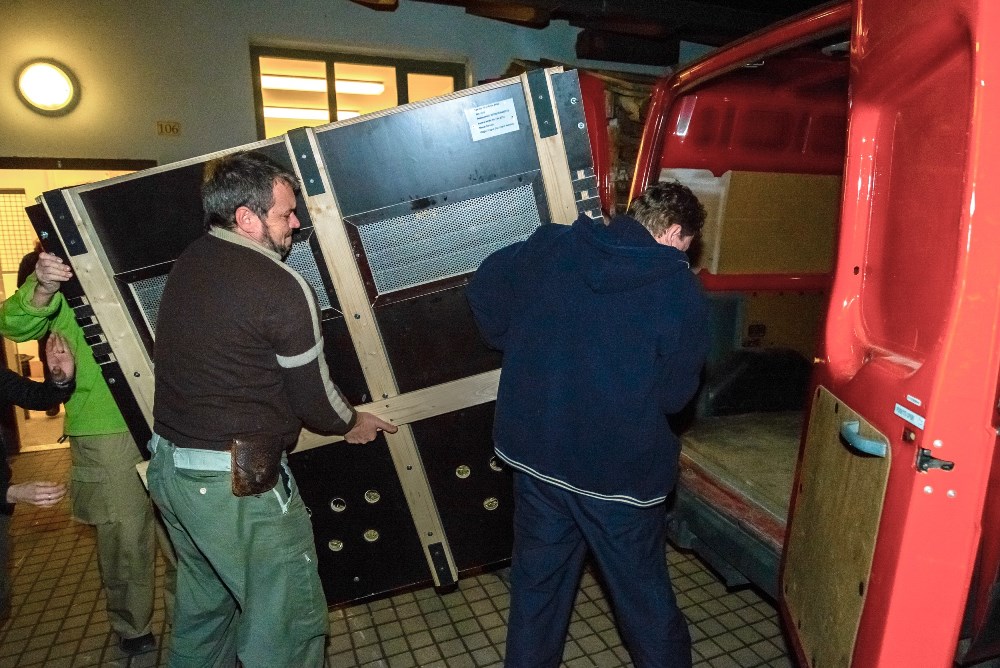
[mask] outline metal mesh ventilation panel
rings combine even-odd
[[[156,320],[162,296],[167,280],[167,275],[161,275],[139,280],[128,285],[136,302],[140,307],[150,334],[155,337]]]
[[[517,187],[437,207],[360,225],[358,230],[378,294],[384,294],[475,271],[489,254],[498,249],[526,238],[541,225],[536,198],[531,183]]]
[[[285,262],[302,276],[313,288],[316,293],[318,304],[321,311],[331,307],[331,303],[307,239],[294,242]],[[154,338],[158,311],[168,275],[161,275],[135,281],[128,284],[134,299],[140,307],[150,333]]]
[[[289,253],[285,260],[286,264],[299,273],[313,288],[316,294],[319,308],[322,311],[331,307],[331,303],[313,254],[307,238],[293,243]]]

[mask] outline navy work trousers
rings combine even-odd
[[[665,547],[665,513],[663,503],[646,509],[574,493],[519,472],[514,472],[514,546],[510,579],[511,597],[505,664],[507,668],[555,668],[560,664],[571,615],[588,549],[596,562],[610,595],[620,634],[637,668],[689,668],[692,664],[690,638],[685,619],[678,608],[667,571]]]

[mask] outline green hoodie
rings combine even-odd
[[[61,293],[56,293],[46,307],[38,308],[30,303],[38,280],[32,273],[20,288],[0,305],[0,334],[16,342],[37,340],[49,331],[57,332],[66,338],[75,357],[76,371],[76,389],[66,404],[65,434],[69,436],[87,436],[126,432],[126,423],[112,396],[90,347],[85,341],[83,331],[76,321],[74,314]]]

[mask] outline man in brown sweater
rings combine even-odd
[[[302,277],[283,263],[296,227],[296,176],[260,153],[240,152],[209,163],[202,194],[208,232],[185,249],[171,270],[158,312],[155,349],[154,452],[148,471],[150,493],[163,515],[179,558],[170,667],[233,665],[238,657],[244,668],[323,666],[328,612],[319,577],[312,528],[284,454],[296,441],[303,422],[315,431],[342,434],[349,443],[367,443],[381,431],[395,432],[398,428],[368,413],[355,411],[331,380],[326,363],[315,295]]]

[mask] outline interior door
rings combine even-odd
[[[987,606],[979,599],[990,591],[998,568],[996,521],[983,513],[991,478],[996,443],[1000,305],[1000,175],[997,168],[998,95],[1000,4],[988,0],[855,0],[851,47],[850,111],[838,257],[825,334],[814,377],[815,389],[798,468],[781,575],[782,610],[803,666],[950,666],[955,657],[967,603],[979,615],[972,623],[981,625]],[[977,564],[982,586],[970,587]]]

